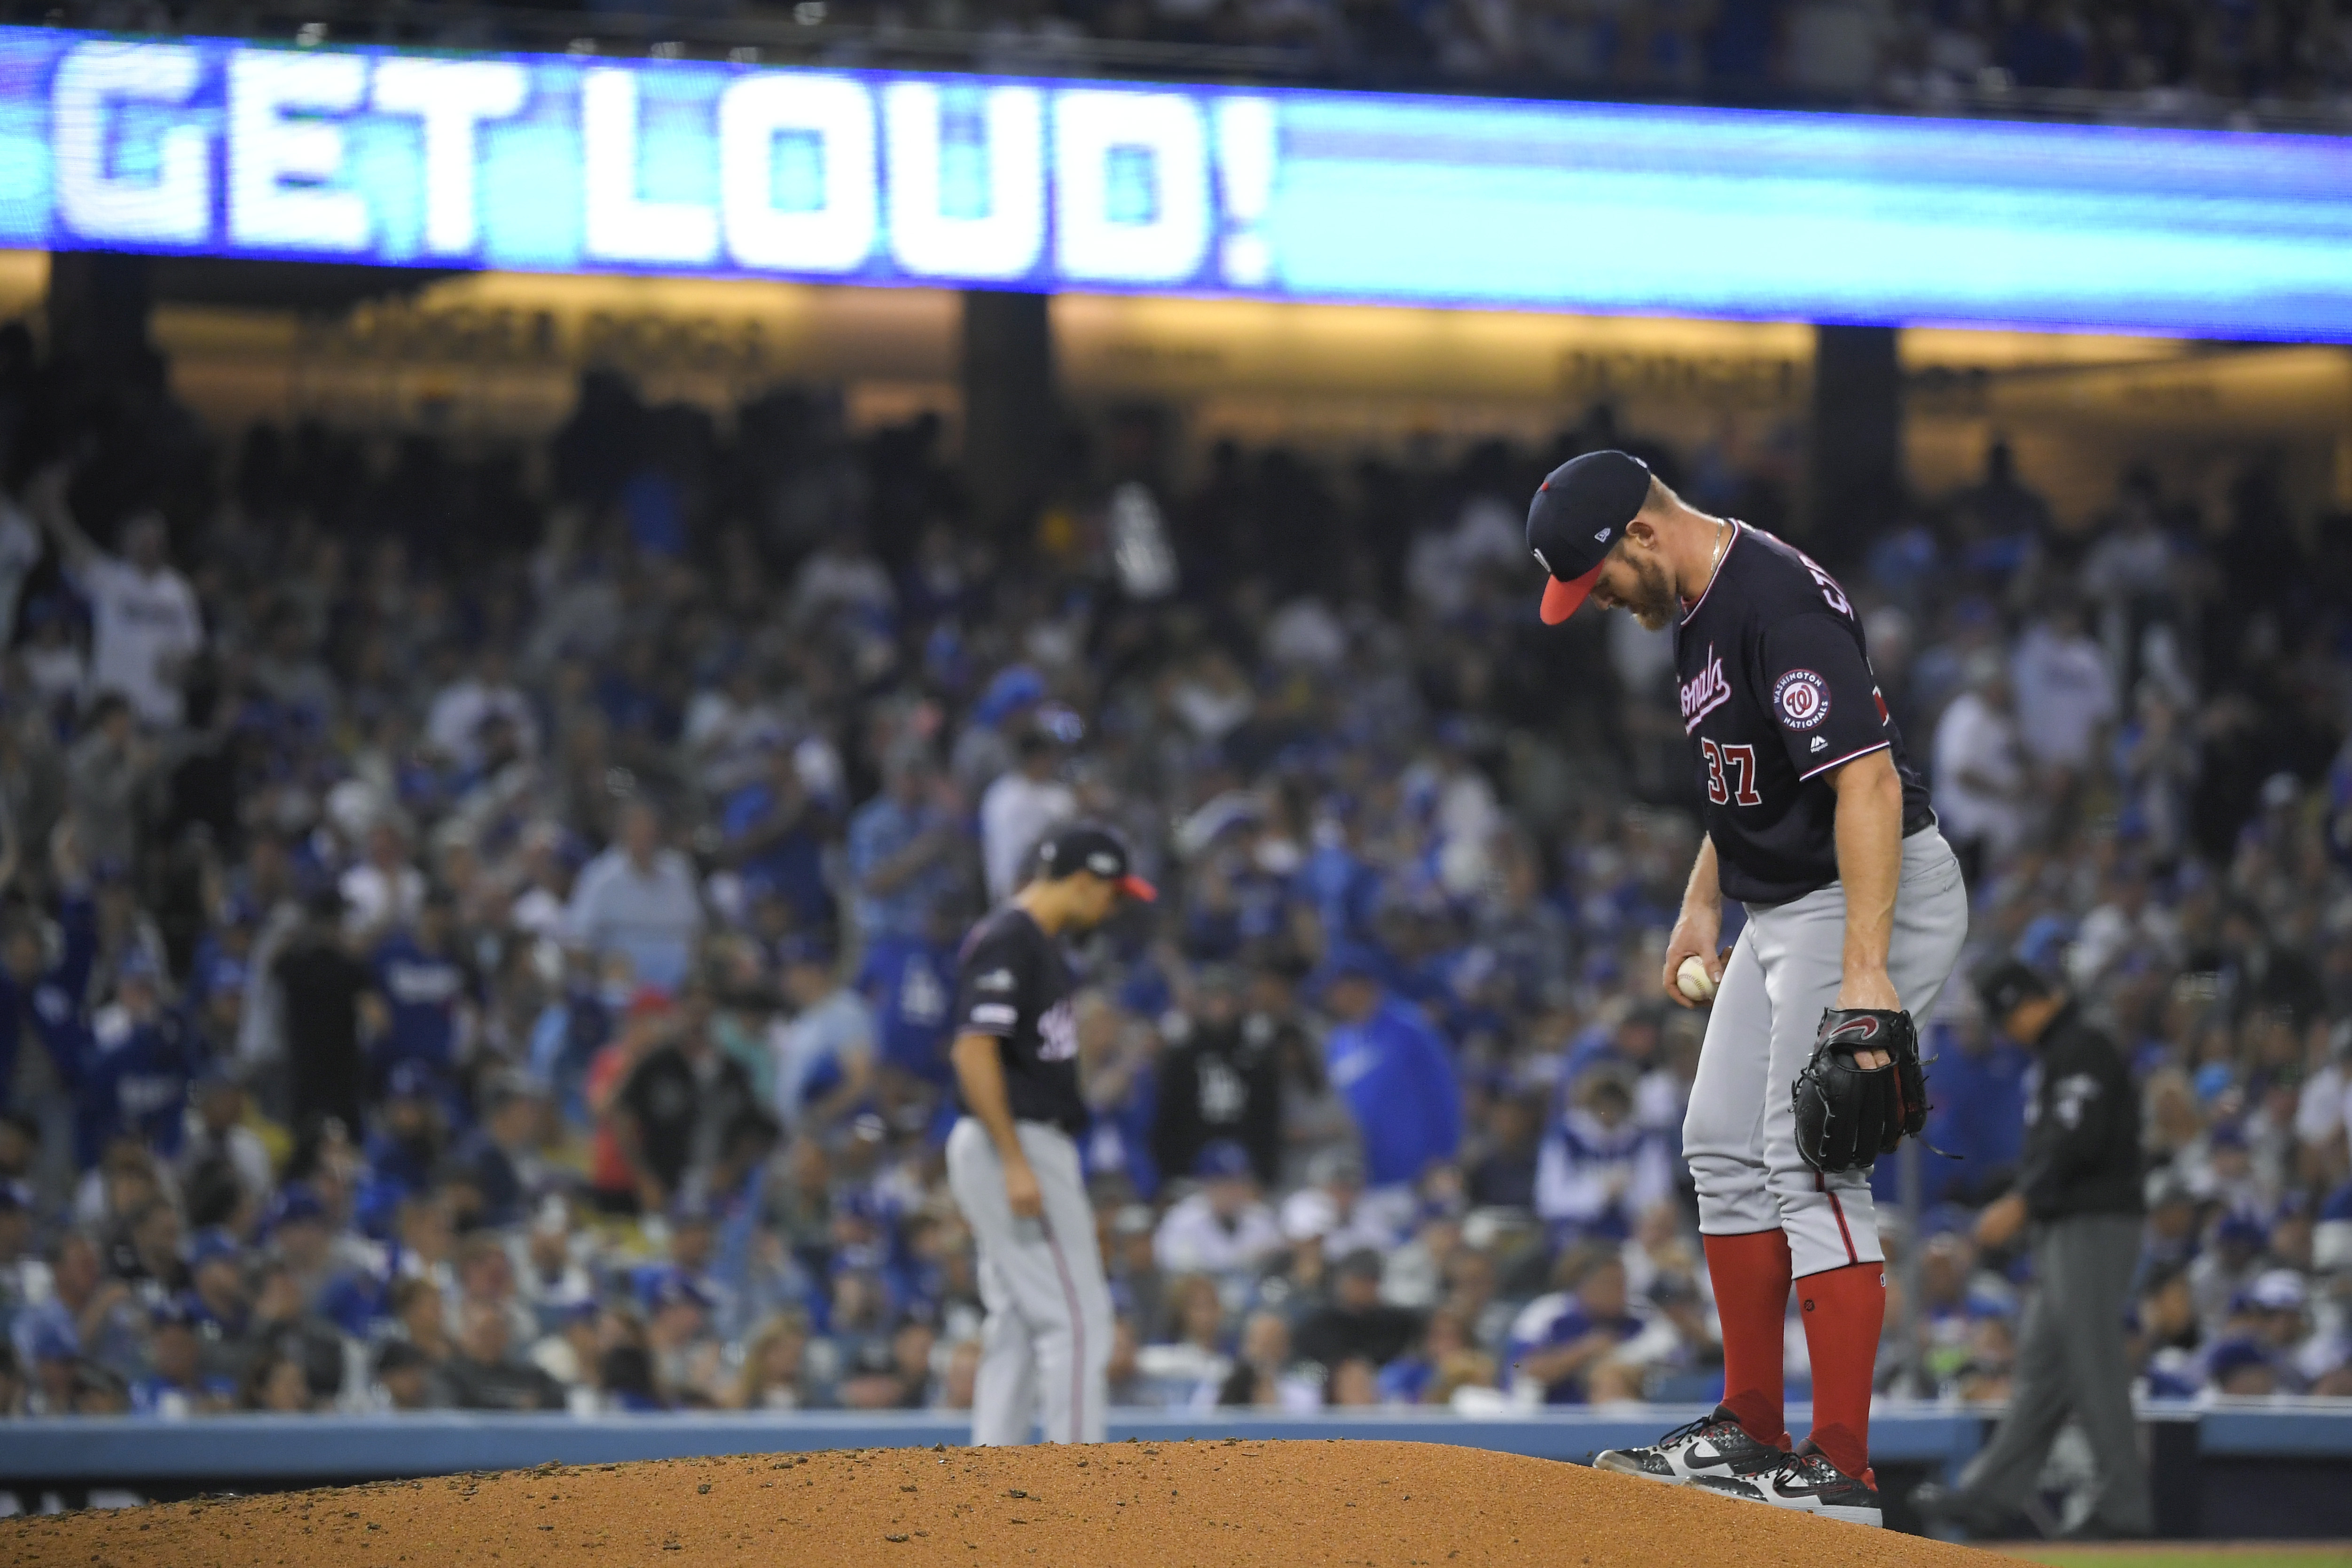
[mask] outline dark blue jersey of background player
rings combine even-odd
[[[1778,905],[1838,880],[1834,827],[1836,796],[1824,775],[1843,763],[1886,749],[1904,788],[1903,830],[1908,836],[1933,822],[1927,789],[1907,763],[1903,739],[1879,692],[1858,618],[1840,586],[1800,551],[1765,531],[1735,522],[1712,581],[1675,628],[1681,717],[1696,751],[1706,826],[1717,850],[1721,892],[1744,902]]]

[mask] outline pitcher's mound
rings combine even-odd
[[[1978,1568],[1993,1559],[1959,1547],[1822,1521],[1574,1466],[1454,1447],[1381,1442],[1244,1440],[1022,1449],[899,1449],[567,1467],[8,1521],[0,1527],[0,1563],[101,1568],[471,1568],[495,1562],[514,1568],[829,1568],[833,1565],[1036,1563],[1039,1568],[1222,1568],[1238,1564],[1456,1568],[1522,1563],[1549,1568],[1700,1568],[1789,1563],[1810,1568]]]

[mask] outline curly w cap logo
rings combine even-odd
[[[1832,702],[1825,681],[1819,674],[1805,668],[1789,670],[1776,681],[1773,690],[1773,705],[1782,722],[1790,729],[1808,731],[1825,721]]]

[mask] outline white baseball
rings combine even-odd
[[[1695,954],[1685,957],[1676,973],[1676,985],[1684,996],[1696,1003],[1710,1003],[1716,994],[1717,986],[1701,958]]]

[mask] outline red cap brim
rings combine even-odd
[[[1140,877],[1130,874],[1118,879],[1117,885],[1124,894],[1139,901],[1152,902],[1157,900],[1157,889],[1153,885]]]
[[[1602,567],[1597,564],[1592,570],[1573,580],[1564,581],[1555,578],[1549,580],[1540,603],[1540,616],[1544,624],[1556,625],[1569,618],[1584,601],[1591,592]]]

